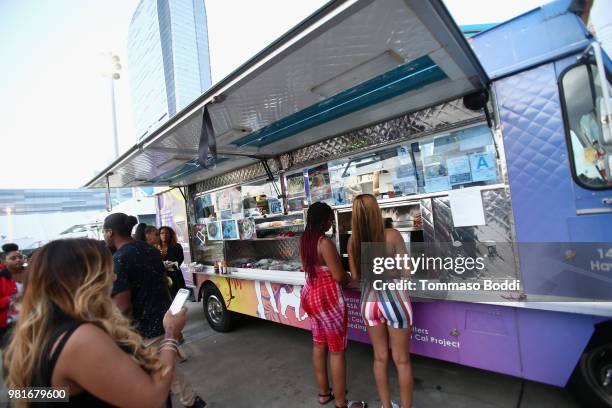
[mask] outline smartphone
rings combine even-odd
[[[169,309],[169,310],[173,316],[179,313],[184,305],[189,296],[189,290],[185,289],[180,289],[174,299]]]

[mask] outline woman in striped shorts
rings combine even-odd
[[[362,283],[361,310],[374,350],[374,358],[373,369],[379,396],[384,408],[397,408],[397,404],[391,401],[387,369],[389,356],[389,338],[391,345],[392,355],[398,374],[402,407],[410,408],[412,401],[413,377],[410,359],[410,344],[412,321],[412,308],[406,291],[388,289],[385,285],[384,290],[375,290],[372,285],[374,277],[372,270],[362,271],[362,255],[369,259],[377,255],[394,258],[398,254],[402,256],[407,252],[402,236],[396,229],[384,228],[383,218],[375,197],[369,194],[358,195],[353,201],[351,229],[352,233],[348,246],[350,268],[355,279],[360,279]],[[403,276],[409,275],[409,271],[402,270],[398,271],[386,271],[374,278],[390,281],[397,281]]]

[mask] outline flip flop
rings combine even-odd
[[[320,405],[325,405],[335,399],[335,397],[333,393],[331,387],[330,390],[328,394],[318,394],[318,397],[321,398],[327,398],[322,403],[320,399],[318,401]]]
[[[361,404],[361,408],[367,408],[368,406],[368,404],[364,401],[356,401],[350,400],[346,405],[339,407],[340,406],[336,406],[336,408],[352,408],[354,404]]]

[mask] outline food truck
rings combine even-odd
[[[192,262],[189,266],[208,322],[216,331],[229,331],[236,312],[309,330],[309,320],[299,302],[305,279],[299,259],[299,237],[304,228],[307,205],[322,200],[333,206],[336,224],[331,234],[348,269],[346,244],[351,233],[351,199],[361,192],[377,196],[386,224],[400,231],[408,245],[450,243],[442,250],[483,254],[489,260],[485,269],[466,272],[463,268],[427,271],[424,276],[434,282],[521,282],[484,298],[455,290],[440,298],[423,292],[414,298],[413,353],[558,386],[573,384],[592,405],[612,406],[612,284],[612,101],[610,97],[610,61],[583,23],[571,0],[556,1],[477,34],[467,41],[440,0],[352,0],[330,2],[230,74],[90,181],[88,187],[173,186],[186,196]],[[347,288],[345,295],[349,309],[349,337],[355,341],[369,341],[359,312],[359,290]]]

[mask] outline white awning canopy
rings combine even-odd
[[[119,187],[146,185],[185,185],[239,168],[257,161],[253,156],[274,156],[347,131],[440,103],[484,88],[488,80],[477,59],[440,0],[353,0],[331,2],[221,81],[142,142],[136,145],[88,183],[87,187]],[[196,163],[204,106],[208,106],[219,154],[216,166],[206,169]]]

